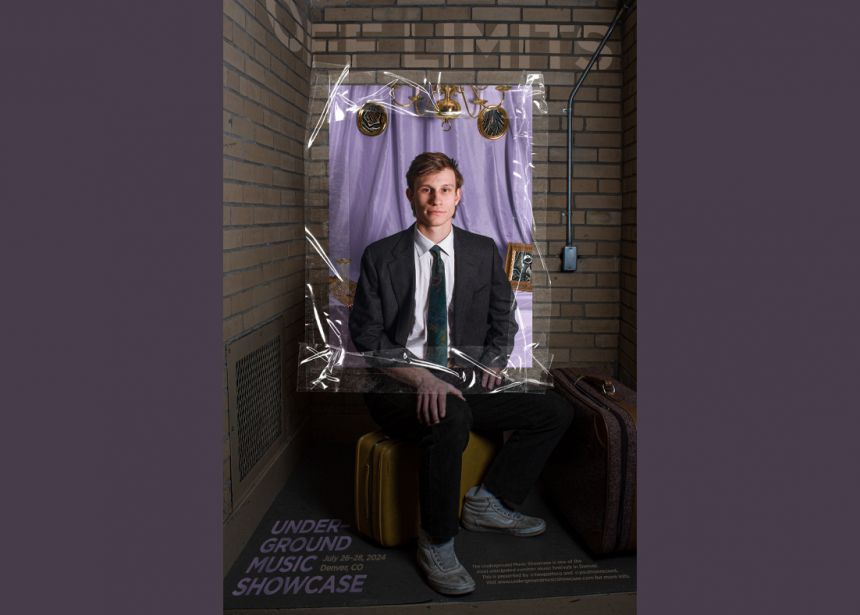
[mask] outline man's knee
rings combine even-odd
[[[550,390],[542,395],[543,398],[541,403],[537,404],[539,410],[538,414],[540,423],[549,428],[565,430],[569,427],[573,419],[574,410],[572,405],[562,396],[554,391]]]
[[[462,450],[467,445],[472,425],[472,417],[470,408],[466,403],[448,394],[446,402],[446,413],[444,418],[430,428],[435,440],[447,440]]]

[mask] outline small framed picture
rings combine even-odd
[[[505,270],[508,278],[514,291],[532,291],[532,264],[534,248],[534,244],[512,243],[508,244],[505,266]]]

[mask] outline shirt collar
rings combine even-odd
[[[414,230],[414,242],[419,251],[419,255],[423,256],[427,252],[433,247],[434,243],[419,232],[417,225]],[[453,225],[450,233],[441,241],[438,244],[442,251],[448,255],[453,257],[454,249],[454,242],[453,238],[454,234],[454,229]]]

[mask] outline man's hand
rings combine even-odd
[[[401,367],[399,368],[389,368],[385,370],[388,375],[415,388],[417,401],[416,408],[417,421],[426,426],[430,426],[439,422],[446,414],[446,396],[450,394],[466,401],[459,389],[435,376],[428,370],[422,367]]]
[[[484,371],[482,375],[482,388],[489,390],[493,390],[502,383],[502,377],[500,376],[501,368],[491,368],[487,371]]]
[[[461,392],[454,386],[428,373],[428,377],[423,379],[416,388],[417,400],[416,412],[418,421],[428,427],[438,423],[446,416],[446,398],[449,393],[465,401]]]

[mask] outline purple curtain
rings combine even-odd
[[[492,141],[481,136],[475,119],[468,117],[450,121],[451,130],[442,130],[442,120],[426,117],[415,117],[408,111],[391,105],[388,86],[374,85],[340,86],[332,97],[329,119],[329,256],[332,260],[349,259],[349,277],[357,282],[362,252],[369,243],[402,230],[415,221],[405,194],[406,187],[405,173],[414,157],[425,151],[441,151],[456,159],[465,180],[454,225],[494,239],[504,260],[509,242],[532,243],[532,100],[530,87],[516,87],[506,92],[503,106],[509,118],[509,129],[502,138]],[[521,366],[532,363],[523,350],[531,341],[531,293],[517,293],[518,319],[522,327],[511,363]],[[362,134],[357,127],[357,110],[368,101],[380,103],[388,112],[388,126],[380,136],[372,137]],[[481,96],[494,105],[501,95],[492,85]],[[407,100],[404,88],[398,92],[398,99]]]

